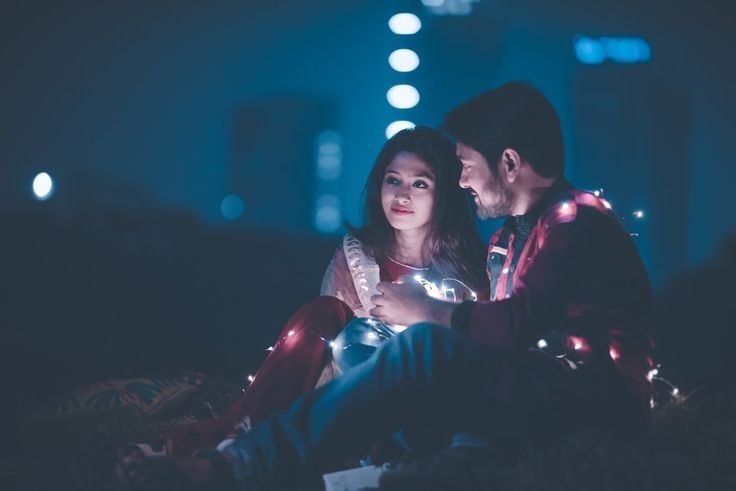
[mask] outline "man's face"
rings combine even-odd
[[[494,176],[490,169],[487,159],[480,153],[469,146],[457,143],[457,155],[462,165],[462,169],[459,183],[460,187],[468,190],[474,198],[479,218],[485,219],[511,215],[514,205],[514,196],[508,184],[503,178],[503,172],[498,176]],[[498,166],[498,162],[491,164]]]

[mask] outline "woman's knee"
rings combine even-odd
[[[342,372],[368,359],[383,342],[395,335],[380,322],[365,318],[356,318],[349,322],[337,336],[331,345],[334,360]]]
[[[337,335],[342,329],[354,316],[354,314],[348,305],[335,297],[327,296],[321,296],[311,301],[300,308],[287,322],[284,328],[285,331],[301,328],[307,328],[316,333],[318,333],[322,336],[331,338]]]

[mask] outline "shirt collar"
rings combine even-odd
[[[546,190],[540,200],[524,215],[514,216],[509,217],[506,222],[517,235],[525,238],[529,236],[534,225],[544,212],[552,205],[560,200],[573,186],[564,178],[560,177]]]

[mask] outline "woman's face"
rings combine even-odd
[[[384,213],[390,225],[396,230],[406,231],[426,229],[428,232],[432,218],[435,190],[435,178],[430,166],[414,154],[406,152],[400,152],[385,168],[383,181],[381,189],[381,200]]]

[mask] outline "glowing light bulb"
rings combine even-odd
[[[540,349],[544,349],[544,348],[548,347],[548,343],[544,339],[540,339],[537,343],[537,347]]]
[[[651,383],[653,380],[658,374],[658,370],[655,368],[651,370],[650,370],[647,375],[647,380]]]

